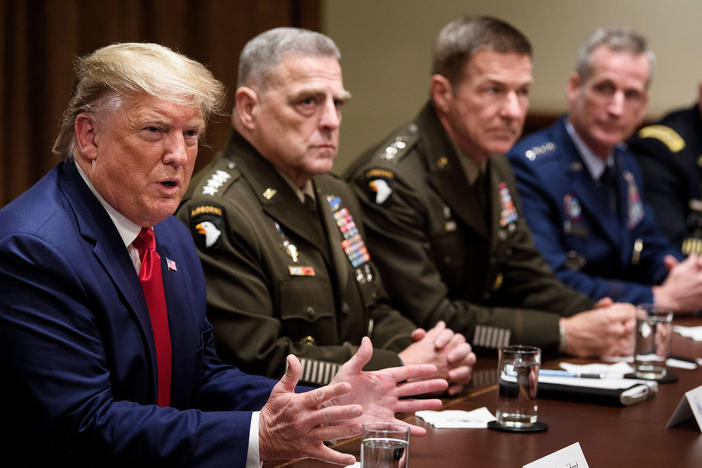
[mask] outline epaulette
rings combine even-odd
[[[390,135],[387,140],[380,145],[375,157],[390,162],[397,162],[415,145],[419,138],[418,128],[416,124],[412,123]]]
[[[669,127],[661,125],[650,125],[639,130],[638,135],[641,138],[652,138],[658,140],[664,144],[672,153],[676,153],[685,148],[685,141],[676,131]]]
[[[225,157],[217,159],[217,162],[210,167],[208,173],[203,175],[198,184],[194,189],[192,193],[193,197],[211,196],[214,197],[226,191],[226,188],[240,177],[241,173],[234,162]]]
[[[205,252],[218,250],[222,243],[222,234],[225,229],[225,210],[223,205],[219,203],[219,195],[223,194],[230,185],[241,176],[241,172],[236,166],[234,162],[225,157],[217,159],[215,163],[208,167],[207,172],[202,174],[192,191],[188,200],[184,200],[184,206],[187,210],[187,218],[195,243],[199,250]]]
[[[415,146],[419,139],[418,127],[415,123],[411,123],[388,135],[387,139],[379,145],[370,165],[363,172],[366,190],[369,198],[379,205],[383,205],[390,200],[395,179],[395,165]]]
[[[525,151],[524,155],[527,159],[531,161],[535,161],[538,157],[546,155],[554,152],[557,147],[555,143],[549,141],[549,142],[533,147]]]

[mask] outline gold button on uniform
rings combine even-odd
[[[498,273],[495,279],[495,281],[493,285],[493,291],[497,291],[500,287],[502,285],[503,279],[503,275],[502,273]]]
[[[315,345],[315,339],[311,336],[307,335],[309,336],[306,336],[300,340],[301,343],[307,345]]]

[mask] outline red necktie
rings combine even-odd
[[[159,406],[169,406],[170,400],[170,388],[172,357],[167,311],[161,271],[161,258],[155,248],[156,244],[153,230],[149,228],[143,228],[133,243],[134,247],[138,249],[141,262],[139,277],[148,308],[153,332],[157,361],[158,383],[158,393],[157,402]]]

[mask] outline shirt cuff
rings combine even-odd
[[[258,432],[260,411],[254,411],[251,415],[249,439],[246,463],[246,468],[261,468],[262,464],[260,460],[259,447],[259,441]]]

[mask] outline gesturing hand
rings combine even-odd
[[[362,371],[363,366],[369,361],[372,355],[372,344],[365,336],[356,354],[342,366],[330,385],[351,384],[351,391],[332,398],[327,404],[342,405],[359,404],[363,409],[363,414],[344,422],[355,423],[386,421],[396,421],[395,414],[399,412],[413,412],[421,410],[439,410],[442,405],[439,399],[407,399],[403,397],[445,391],[448,385],[444,379],[421,380],[413,381],[417,379],[426,379],[436,374],[436,367],[432,365],[410,365],[367,372]],[[410,425],[412,435],[419,436],[426,434],[426,430],[418,426]]]
[[[330,463],[350,465],[356,462],[354,456],[337,452],[325,446],[322,441],[347,438],[357,435],[361,432],[361,424],[353,420],[362,414],[363,410],[359,404],[328,404],[330,399],[338,399],[349,394],[352,386],[345,382],[336,383],[304,393],[296,394],[294,389],[301,375],[302,368],[297,358],[290,354],[287,359],[288,367],[286,373],[274,387],[266,404],[260,412],[259,427],[259,452],[261,461],[289,459],[306,457],[319,459]]]

